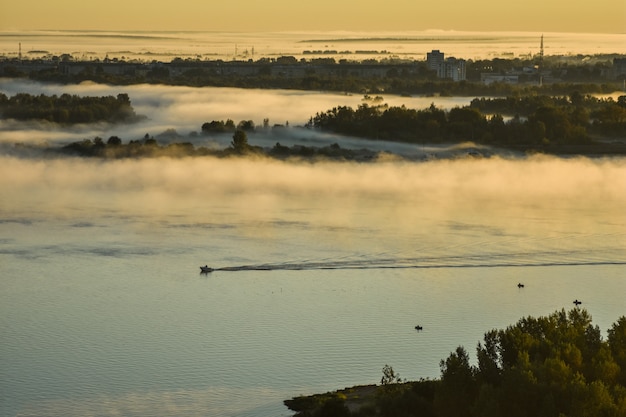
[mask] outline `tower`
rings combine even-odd
[[[541,35],[541,43],[539,49],[539,69],[540,67],[540,70],[543,65],[543,32]]]
[[[542,74],[543,68],[544,48],[544,36],[542,33],[540,43],[539,61],[537,66],[538,72],[539,82],[539,86],[543,86],[543,78]]]

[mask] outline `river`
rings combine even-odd
[[[38,147],[117,133],[126,141],[172,129],[202,145],[227,146],[227,139],[188,135],[205,121],[225,118],[290,120],[297,126],[315,112],[340,104],[360,103],[360,97],[294,92],[224,90],[171,87],[81,85],[64,88],[75,94],[128,92],[139,113],[149,116],[142,126],[85,126],[69,129],[2,122],[0,145],[0,416],[82,416],[86,415],[260,417],[288,416],[283,399],[379,381],[386,363],[406,379],[437,378],[440,360],[462,344],[475,360],[474,348],[488,329],[505,327],[523,317],[573,308],[572,300],[580,299],[603,333],[626,311],[626,158],[589,158],[524,157],[496,154],[489,158],[434,159],[426,162],[316,163],[210,158],[101,160],[47,156]],[[56,92],[61,86],[32,84],[19,86],[3,79],[2,90]],[[315,146],[343,139],[308,133],[296,139]],[[436,105],[449,108],[464,99],[449,99]],[[210,274],[200,274],[200,264],[218,269]],[[388,102],[419,98],[385,97]],[[272,140],[296,140],[287,135]]]

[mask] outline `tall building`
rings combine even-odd
[[[445,59],[445,54],[437,50],[433,50],[427,53],[427,65],[429,69],[436,72],[439,78],[448,78],[454,81],[461,81],[466,79],[466,65],[465,60],[452,57]]]
[[[614,58],[613,61],[613,79],[626,79],[626,58]]]
[[[452,57],[446,59],[443,66],[444,72],[444,78],[448,78],[454,81],[461,81],[466,79],[466,64],[465,60],[461,59],[457,59]]]
[[[439,77],[439,72],[441,67],[444,63],[444,53],[442,53],[438,50],[433,50],[427,53],[427,65],[429,69],[437,72]]]

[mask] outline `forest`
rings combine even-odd
[[[593,139],[611,137],[623,139],[626,134],[626,96],[622,96],[616,101],[612,99],[600,99],[576,92],[566,96],[539,96],[474,99],[469,106],[453,108],[447,112],[433,105],[423,110],[410,109],[405,107],[389,107],[378,102],[365,102],[356,109],[346,106],[340,106],[316,115],[310,119],[308,126],[326,131],[381,140],[390,140],[414,143],[435,143],[469,141],[508,148],[527,150],[567,152],[568,146],[577,148],[599,146],[600,142]]]
[[[487,331],[476,349],[476,364],[471,364],[470,355],[461,345],[440,363],[441,377],[433,380],[404,381],[389,365],[384,366],[380,385],[355,387],[340,391],[297,397],[283,401],[299,417],[502,417],[626,417],[626,316],[620,317],[608,330],[606,339],[602,338],[600,328],[592,324],[592,318],[586,310],[576,307],[568,312],[562,310],[543,317],[525,317],[505,329]]]
[[[355,150],[342,148],[336,143],[326,146],[320,147],[296,145],[290,147],[282,145],[278,142],[271,149],[266,149],[249,144],[247,132],[236,128],[233,132],[233,140],[228,148],[217,150],[201,146],[196,148],[191,142],[179,142],[164,144],[159,144],[155,138],[147,135],[143,139],[131,140],[126,144],[118,136],[111,136],[106,141],[102,138],[86,139],[66,145],[58,149],[47,149],[48,152],[86,157],[109,158],[171,157],[198,157],[209,156],[221,158],[242,156],[253,157],[261,156],[278,159],[321,160],[357,161],[362,162],[375,160],[380,153],[365,149]]]
[[[377,140],[422,144],[470,142],[525,152],[537,152],[567,154],[626,154],[626,94],[616,100],[585,95],[577,91],[565,96],[530,95],[522,97],[476,98],[467,106],[444,110],[433,105],[424,109],[388,106],[382,97],[365,95],[356,109],[346,106],[339,106],[313,115],[304,127],[344,135]],[[82,97],[66,94],[60,96],[32,95],[20,93],[10,97],[0,93],[0,119],[43,120],[64,125],[101,122],[118,123],[136,122],[145,117],[136,115],[127,94],[99,97]],[[62,150],[85,156],[101,156],[114,157],[174,155],[202,156],[206,155],[229,156],[233,148],[219,151],[197,148],[186,142],[162,146],[152,137],[132,140],[125,146],[119,137],[111,137],[106,141],[97,137],[66,145]],[[319,149],[304,147],[288,148],[277,143],[273,149],[266,150],[247,144],[247,134],[253,135],[260,129],[267,132],[270,128],[268,118],[258,128],[252,120],[242,120],[237,124],[231,119],[224,121],[215,120],[201,124],[201,135],[245,132],[247,146],[237,149],[236,154],[253,153],[284,158],[292,156],[304,157],[323,156],[347,159],[373,159],[375,154],[362,155],[341,148],[341,138],[334,146]]]
[[[132,107],[128,94],[118,94],[116,98],[112,96],[96,97],[82,96],[66,94],[49,96],[44,94],[36,95],[21,93],[8,97],[0,92],[0,119],[29,120],[41,120],[66,125],[84,123],[109,122],[113,123],[138,121],[141,117],[137,115]]]

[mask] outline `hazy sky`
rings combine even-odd
[[[313,30],[380,31],[400,31],[433,29],[483,31],[514,31],[626,33],[626,2],[622,0],[528,0],[521,2],[509,2],[498,0],[466,0],[430,1],[404,0],[318,0],[314,2],[302,2],[291,0],[227,0],[223,1],[181,0],[118,0],[96,1],[74,0],[0,0],[0,30],[74,29],[121,30],[191,30],[214,31],[309,31]]]

